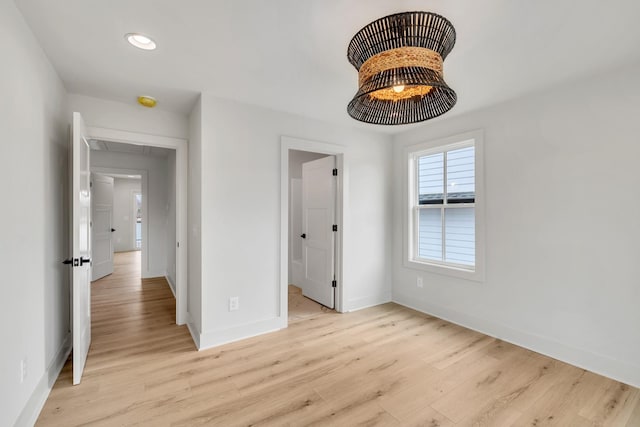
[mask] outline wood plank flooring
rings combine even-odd
[[[305,319],[327,312],[334,311],[302,295],[302,289],[294,285],[288,285],[288,318],[289,322]]]
[[[38,426],[201,426],[308,426],[564,426],[640,426],[640,390],[433,317],[391,303],[348,314],[328,312],[292,322],[287,329],[197,353],[186,328],[175,325],[175,301],[164,279],[139,281],[139,260],[134,252],[117,257],[116,273],[93,284],[93,339],[82,384],[72,387],[70,363],[64,367],[37,422]]]

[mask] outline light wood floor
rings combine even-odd
[[[174,299],[164,280],[140,281],[135,255],[118,256],[117,273],[93,284],[93,340],[82,384],[72,387],[70,365],[65,366],[38,420],[39,426],[120,425],[177,426],[240,426],[259,425],[282,426],[327,425],[339,426],[368,425],[397,426],[640,426],[640,390],[392,303],[349,314],[324,313],[291,323],[288,329],[197,353],[186,328],[174,325]]]
[[[289,285],[288,290],[288,320],[291,322],[305,319],[325,313],[334,312],[334,311],[302,295],[302,289],[294,285]]]

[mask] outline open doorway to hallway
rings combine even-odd
[[[72,224],[70,238],[73,248],[72,257],[64,260],[64,264],[72,265],[70,304],[70,317],[73,340],[73,384],[79,384],[85,368],[92,339],[92,302],[91,281],[93,257],[91,242],[99,236],[105,240],[103,257],[99,257],[111,271],[104,272],[107,277],[113,274],[113,178],[104,174],[111,173],[136,174],[140,170],[142,177],[142,204],[141,275],[144,279],[163,275],[148,273],[155,267],[164,263],[171,266],[174,273],[173,286],[162,286],[174,296],[172,314],[176,325],[184,325],[186,316],[186,267],[187,262],[186,213],[186,184],[188,160],[188,151],[186,140],[100,128],[88,128],[79,112],[73,112],[73,119],[70,158],[70,183],[73,189],[69,202]],[[169,173],[159,174],[149,158],[140,158],[145,154],[151,154],[158,149],[168,152],[169,161],[164,161],[165,166],[170,165]],[[162,200],[153,196],[152,188],[173,192],[173,196],[165,199],[159,209],[152,209],[150,200]],[[92,230],[92,203],[97,213],[99,207],[106,220],[101,222],[101,230]],[[152,236],[152,227],[156,230],[173,230],[167,234],[168,239],[157,239],[157,243],[152,245],[149,241],[156,241]],[[102,191],[99,196],[91,181],[91,173],[103,173],[94,177],[96,183],[100,180],[108,191]],[[151,252],[165,250],[164,243],[172,245],[168,251],[174,257],[152,257]],[[164,215],[164,221],[153,221],[153,212],[160,216]],[[168,219],[172,211],[173,220]]]
[[[175,296],[175,320],[178,325],[186,324],[188,316],[187,273],[188,257],[187,208],[188,204],[187,195],[188,151],[187,140],[183,139],[151,134],[147,134],[97,127],[86,127],[87,144],[113,146],[120,147],[131,154],[157,153],[167,149],[170,169],[164,184],[174,196],[168,199],[174,202],[173,206],[160,206],[158,212],[166,210],[171,214],[163,220],[157,221],[150,217],[146,222],[146,212],[153,212],[153,209],[146,209],[152,204],[149,200],[152,194],[145,195],[145,188],[157,181],[153,174],[146,170],[142,170],[142,249],[141,271],[144,278],[161,276],[165,270],[155,268],[159,264],[151,262],[153,259],[162,261],[162,257],[148,255],[153,251],[163,250],[164,246],[153,238],[150,231],[148,238],[146,232],[152,226],[171,230],[170,235],[175,236],[175,240],[166,240],[166,266],[170,273],[166,275]],[[124,173],[136,173],[136,171],[130,172],[125,168],[137,168],[129,163],[129,157],[126,156],[115,166]],[[91,164],[93,172],[102,165]],[[161,175],[160,180],[164,179]]]
[[[94,264],[92,288],[99,289],[106,283],[112,288],[119,288],[118,281],[126,282],[129,289],[136,280],[139,287],[149,284],[168,287],[175,296],[176,286],[176,153],[173,149],[136,145],[95,139],[90,141],[91,150],[92,200],[92,248]],[[113,266],[109,269],[99,267],[106,264],[110,259]]]

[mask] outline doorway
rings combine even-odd
[[[285,326],[289,322],[334,309],[338,312],[343,310],[342,255],[343,192],[344,178],[340,173],[344,166],[344,150],[340,146],[286,137],[282,137],[281,150],[281,284],[281,317]]]
[[[132,232],[133,242],[133,247],[137,250],[141,250],[142,246],[142,195],[141,190],[137,191],[132,191],[132,196],[131,200],[132,204],[132,216],[133,220],[132,222],[133,228]]]
[[[334,309],[335,303],[335,290],[332,286],[335,280],[335,238],[332,227],[335,223],[336,178],[332,172],[335,168],[335,156],[327,154],[296,150],[289,150],[289,178],[290,182],[289,197],[289,293],[288,297],[289,311],[289,320],[309,317],[315,314],[323,312],[323,308]]]
[[[186,140],[103,128],[87,127],[88,139],[106,144],[118,144],[125,145],[135,152],[157,153],[167,150],[173,158],[173,167],[166,185],[174,195],[172,204],[162,204],[156,209],[171,212],[160,222],[150,220],[147,216],[149,212],[149,197],[145,197],[145,190],[149,188],[149,181],[154,178],[147,170],[135,169],[125,169],[128,165],[120,165],[116,168],[92,167],[94,171],[117,173],[141,176],[141,207],[140,226],[133,224],[132,239],[140,240],[142,275],[147,277],[162,276],[166,275],[176,299],[175,319],[178,325],[186,324],[187,317],[187,192],[187,173],[188,149]],[[166,229],[168,234],[174,236],[171,244],[166,245],[166,257],[160,263],[167,269],[159,270],[150,263],[148,251],[155,250],[154,242],[149,241],[150,234],[149,229],[150,222],[154,222],[156,227]],[[139,227],[139,239],[135,239],[137,228]],[[131,194],[132,203],[135,195]]]
[[[91,173],[92,245],[92,282],[114,273],[115,257],[122,253],[137,252],[129,256],[141,258],[142,242],[142,174],[147,171],[140,171],[135,175],[131,169],[127,174],[117,168],[99,167],[93,167]],[[140,270],[139,277],[142,278],[142,261],[138,259]],[[92,150],[92,156],[96,156],[100,150]],[[94,140],[90,144],[97,145]]]
[[[140,279],[153,277],[158,275],[151,267],[150,257],[148,245],[150,214],[147,198],[142,196],[149,191],[149,171],[145,169],[126,169],[109,166],[118,162],[101,160],[96,165],[96,158],[105,152],[96,148],[96,141],[90,141],[92,159],[91,172],[92,182],[96,182],[98,177],[108,177],[112,181],[110,197],[111,197],[112,221],[110,237],[111,241],[111,254],[113,262],[112,272],[116,267],[116,258],[121,254],[130,253],[129,258],[137,258],[136,262],[139,266],[137,277]],[[96,247],[96,240],[97,232],[100,227],[105,228],[105,225],[99,223],[98,218],[93,218],[92,223],[92,252]],[[140,212],[135,212],[134,199],[134,194],[140,194]],[[106,275],[93,272],[92,281],[98,280]],[[92,184],[92,199],[94,199],[94,192],[98,189]],[[119,160],[128,155],[124,153],[120,154]],[[138,242],[135,237],[138,230],[140,234]],[[96,262],[99,253],[92,255]],[[139,214],[139,225],[136,221]]]

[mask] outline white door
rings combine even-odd
[[[333,229],[335,221],[336,178],[333,174],[335,166],[335,156],[330,156],[302,164],[302,211],[303,219],[302,249],[303,271],[302,294],[329,308],[334,308],[334,249],[335,233]]]
[[[72,195],[71,199],[73,264],[72,271],[72,324],[73,346],[73,384],[79,384],[85,364],[91,340],[91,295],[90,290],[91,268],[91,232],[90,227],[91,221],[89,149],[84,122],[79,113],[73,113],[72,162]]]
[[[113,273],[113,231],[113,195],[114,181],[113,177],[91,173],[91,194],[92,242],[91,246],[92,256],[92,282],[110,274]]]

